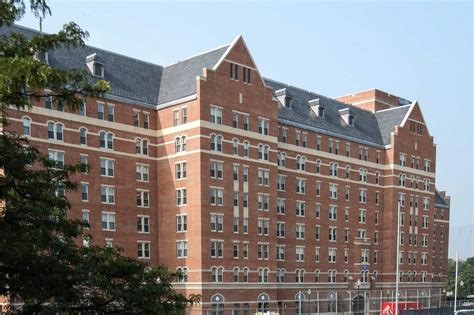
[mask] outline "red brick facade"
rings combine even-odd
[[[229,49],[214,69],[205,69],[196,79],[196,96],[170,105],[153,108],[105,99],[105,120],[98,119],[96,99],[86,99],[86,116],[46,108],[42,102],[28,111],[9,110],[10,128],[22,133],[22,118],[28,116],[31,120],[29,140],[43,150],[59,150],[64,152],[65,163],[78,163],[81,154],[87,155],[90,171],[74,178],[79,182],[88,184],[88,201],[82,201],[81,191],[67,194],[72,204],[71,216],[79,218],[88,213],[94,243],[106,245],[106,240],[123,248],[126,255],[138,257],[138,243],[149,244],[149,257],[143,258],[154,265],[163,264],[172,269],[187,267],[187,280],[175,284],[175,288],[186,293],[201,293],[203,303],[190,311],[195,314],[223,308],[227,314],[253,314],[259,309],[294,315],[299,302],[297,292],[302,291],[303,312],[340,313],[354,311],[360,298],[366,311],[379,309],[381,301],[393,300],[395,288],[397,208],[401,192],[405,197],[405,205],[401,207],[403,236],[400,287],[402,299],[419,301],[425,306],[438,304],[446,282],[449,224],[449,207],[435,206],[435,181],[436,149],[417,103],[412,104],[402,124],[392,131],[390,145],[382,146],[344,137],[320,133],[278,120],[278,110],[282,105],[260,76],[243,40],[239,37]],[[339,98],[346,103],[351,103],[373,112],[398,106],[399,98],[377,90]],[[64,124],[62,141],[48,139],[48,121]],[[100,157],[114,160],[114,176],[101,176]],[[101,188],[104,184],[115,188],[113,204],[101,202]],[[113,149],[100,148],[100,131],[113,133]],[[115,214],[114,228],[103,228],[103,212]],[[148,140],[148,154],[137,154],[136,138]],[[148,166],[148,180],[137,180],[137,164]],[[137,220],[141,216],[149,217],[148,229],[138,232]],[[87,128],[87,144],[80,144],[80,127]],[[114,105],[114,122],[108,122],[107,104]],[[268,121],[268,134],[259,129],[262,118]],[[148,206],[142,196],[138,207],[137,194],[149,192]],[[186,162],[186,175],[175,165]],[[134,127],[134,111],[139,113],[139,125]],[[277,248],[284,248],[284,258],[277,256]],[[144,128],[145,113],[150,117],[148,128]],[[244,69],[249,69],[250,77],[244,82]],[[304,167],[296,161],[298,157],[305,157]],[[277,159],[286,153],[285,165]],[[220,113],[211,117],[212,106]],[[405,166],[400,165],[400,156],[405,156]],[[279,184],[280,177],[284,178],[284,189]],[[297,193],[297,181],[304,184]],[[330,185],[338,189],[331,196]],[[400,173],[405,175],[404,185],[400,180]],[[211,174],[211,162],[217,169]],[[330,172],[335,162],[337,172]],[[248,114],[248,131],[244,126]],[[295,136],[300,133],[299,146]],[[231,63],[234,78],[230,78]],[[284,130],[288,139],[282,139]]]

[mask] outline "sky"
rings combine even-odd
[[[332,97],[372,88],[377,88],[411,100],[419,100],[430,133],[437,145],[436,185],[439,190],[446,190],[451,199],[451,226],[449,256],[453,257],[458,249],[462,258],[474,256],[474,170],[472,166],[474,153],[473,138],[473,6],[472,2],[440,1],[350,1],[206,1],[164,1],[100,0],[91,1],[53,0],[48,2],[53,13],[43,21],[44,32],[57,32],[65,22],[74,21],[91,34],[87,44],[162,65],[167,65],[204,51],[229,43],[238,35],[242,34],[261,73],[266,77]],[[38,29],[39,21],[29,13],[18,24]]]

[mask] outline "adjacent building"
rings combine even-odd
[[[110,81],[113,89],[101,99],[87,98],[77,111],[70,111],[53,97],[47,97],[27,111],[9,110],[10,128],[22,134],[59,163],[86,163],[91,170],[74,178],[80,183],[80,191],[67,193],[72,205],[70,216],[89,222],[94,244],[122,247],[126,255],[182,271],[183,276],[173,285],[178,291],[202,294],[202,303],[191,310],[191,314],[253,314],[258,311],[273,311],[281,314],[308,313],[363,313],[380,309],[381,302],[394,300],[396,276],[400,279],[400,299],[417,301],[425,307],[439,305],[446,282],[449,228],[449,197],[436,190],[436,146],[418,103],[375,89],[332,98],[263,77],[259,71],[243,38],[239,36],[232,43],[167,66],[161,66],[90,46],[49,51],[41,59],[57,69],[80,68],[89,72],[91,80],[102,79]],[[400,274],[396,275],[398,204],[400,208]],[[17,26],[1,32],[15,31],[31,37],[36,31]]]

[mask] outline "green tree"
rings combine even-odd
[[[474,295],[474,257],[470,257],[465,260],[460,260],[458,264],[458,298],[464,298],[469,295]],[[448,286],[447,291],[455,293],[455,269],[456,261],[452,259],[448,259]],[[462,285],[460,284],[462,280]]]
[[[29,144],[26,140],[11,132],[3,132],[0,137],[0,295],[8,298],[12,303],[9,311],[22,314],[88,311],[104,313],[148,313],[171,314],[180,312],[199,300],[199,296],[186,297],[174,291],[171,284],[177,275],[163,266],[153,267],[132,258],[122,256],[119,249],[94,246],[86,247],[77,245],[77,241],[88,237],[86,226],[83,222],[69,218],[67,214],[70,204],[64,195],[65,191],[76,189],[76,184],[71,181],[71,176],[84,169],[81,165],[58,165]],[[73,23],[69,23],[56,35],[39,34],[30,39],[18,34],[12,34],[0,37],[0,110],[5,118],[5,107],[10,106],[22,108],[31,106],[34,100],[43,97],[42,90],[46,87],[53,91],[54,100],[72,108],[78,105],[82,96],[100,95],[110,89],[106,81],[90,81],[85,72],[76,70],[61,70],[55,69],[35,58],[35,53],[63,46],[72,48],[84,44],[87,33]],[[8,26],[22,17],[26,10],[25,0],[0,0],[0,27]],[[51,12],[44,0],[31,0],[29,4],[32,11],[40,17]],[[21,307],[15,308],[15,302],[23,303]]]

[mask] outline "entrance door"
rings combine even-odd
[[[360,296],[356,296],[353,300],[353,314],[358,315],[363,315],[365,310],[365,301],[364,297],[359,295]]]

